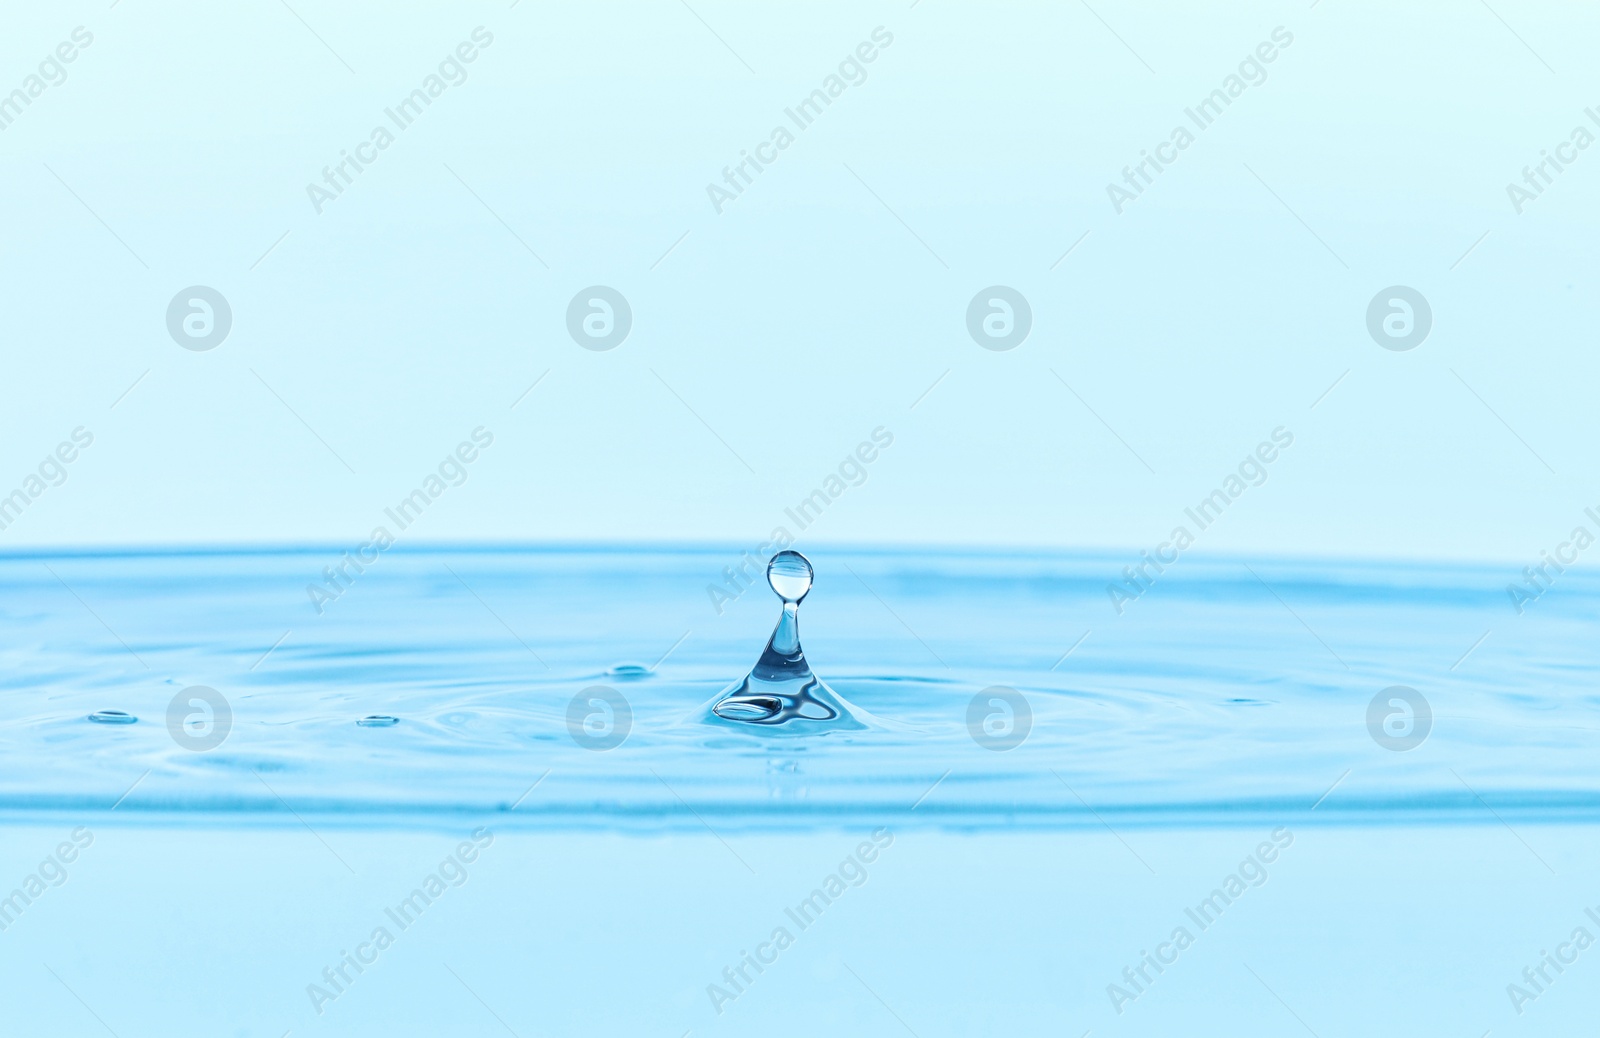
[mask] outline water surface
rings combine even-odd
[[[346,820],[501,812],[505,823],[659,827],[710,815],[735,828],[900,818],[957,826],[1160,824],[1296,817],[1350,821],[1471,820],[1487,812],[1527,818],[1592,820],[1599,805],[1596,583],[1577,572],[1518,616],[1494,568],[1185,558],[1119,613],[1107,591],[1128,561],[1117,556],[821,551],[801,627],[815,672],[882,725],[793,740],[748,725],[703,723],[696,711],[755,662],[779,608],[760,579],[719,614],[707,590],[738,557],[717,551],[504,549],[389,551],[334,598],[314,604],[306,588],[342,559],[336,550],[13,555],[1,560],[0,810],[208,811],[271,817],[293,809]],[[1372,697],[1395,685],[1416,690],[1432,715],[1425,742],[1401,752],[1378,745],[1366,722]],[[216,690],[232,720],[222,744],[196,752],[168,730],[173,697],[194,685]],[[138,716],[136,725],[88,724],[86,716],[109,709]],[[542,775],[537,801],[521,799]]]

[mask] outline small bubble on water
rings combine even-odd
[[[389,727],[397,725],[399,721],[398,717],[387,715],[369,715],[357,721],[358,726],[367,727]]]
[[[135,723],[139,719],[135,716],[120,710],[102,710],[91,713],[87,718],[92,722],[106,724],[116,724],[123,725]]]
[[[619,664],[607,670],[607,676],[620,680],[641,680],[650,676],[651,672],[648,667],[637,664]]]

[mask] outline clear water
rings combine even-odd
[[[1600,1012],[1600,954],[1569,943],[1576,927],[1600,937],[1595,821],[1600,817],[1595,627],[1600,587],[1577,571],[1518,616],[1497,569],[1185,558],[1119,616],[1105,591],[1127,560],[1106,556],[812,551],[817,578],[801,612],[810,666],[873,724],[794,738],[708,716],[707,706],[755,665],[781,605],[760,577],[719,615],[706,589],[738,555],[718,551],[472,549],[387,552],[318,613],[306,590],[341,553],[313,550],[11,555],[0,559],[0,812],[6,820],[0,887],[27,895],[0,913],[0,968],[15,1034],[425,1034],[1000,1034],[1572,1034]],[[115,709],[136,723],[93,723],[90,714]]]
[[[705,723],[743,734],[751,734],[750,725],[763,737],[775,735],[804,736],[863,730],[876,723],[857,708],[851,706],[814,674],[804,653],[799,634],[799,606],[813,585],[814,571],[808,559],[798,552],[784,549],[773,556],[765,569],[766,580],[782,602],[774,630],[749,674],[719,694],[701,718]]]

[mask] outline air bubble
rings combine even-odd
[[[125,725],[136,723],[139,719],[135,716],[120,710],[102,710],[91,713],[87,719],[93,722],[102,724]]]

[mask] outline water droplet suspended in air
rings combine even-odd
[[[87,719],[94,723],[124,725],[136,723],[139,718],[135,716],[120,710],[101,710],[89,714]]]
[[[388,715],[370,715],[360,719],[355,723],[363,727],[390,727],[399,724],[399,718]]]
[[[785,550],[771,558],[767,572],[769,583],[784,604],[778,622],[758,661],[746,677],[723,691],[710,707],[710,713],[721,720],[765,726],[781,726],[797,734],[823,731],[867,728],[864,717],[811,672],[798,636],[798,606],[812,588],[814,569],[801,553]]]
[[[798,552],[782,551],[770,560],[767,573],[769,584],[785,603],[798,605],[804,598],[812,586],[814,570],[809,561]]]

